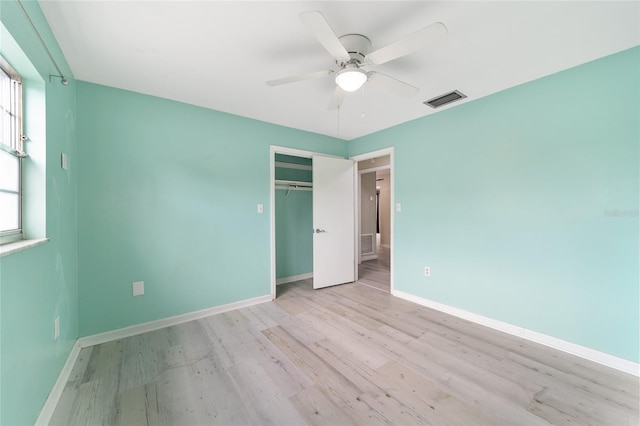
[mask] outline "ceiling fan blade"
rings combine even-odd
[[[337,110],[342,104],[344,100],[345,94],[345,92],[338,86],[337,85],[329,103],[328,108],[330,110]]]
[[[339,63],[350,60],[350,56],[322,14],[318,11],[307,11],[299,14],[299,18],[309,29],[316,38],[336,61]]]
[[[446,36],[448,31],[445,25],[441,22],[437,22],[426,27],[396,42],[376,50],[368,54],[365,58],[366,63],[374,65],[379,65],[394,60],[418,50],[424,47],[430,43],[434,42]]]
[[[419,92],[419,88],[408,84],[398,80],[392,77],[376,72],[369,72],[369,78],[368,83],[373,83],[382,88],[389,91],[401,96],[406,97],[410,97],[415,95]]]
[[[266,84],[270,86],[276,86],[295,82],[305,80],[313,79],[328,76],[335,72],[332,70],[328,70],[324,71],[320,71],[303,74],[277,79],[267,81]]]

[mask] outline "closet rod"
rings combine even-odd
[[[296,181],[284,180],[275,180],[275,184],[276,186],[281,185],[287,185],[292,186],[290,185],[301,187],[306,187],[310,188],[313,186],[311,182]]]
[[[293,190],[308,191],[313,191],[312,187],[307,186],[287,185],[276,185],[275,189],[278,190],[287,190],[289,191]]]
[[[20,0],[15,0],[30,25],[40,43],[46,52],[49,58],[57,71],[59,75],[50,75],[50,81],[52,77],[58,77],[61,79],[61,83],[66,86],[70,83],[61,70],[43,39],[29,15],[24,6]]]

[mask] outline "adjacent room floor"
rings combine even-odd
[[[377,255],[377,259],[370,260],[361,262],[358,268],[358,281],[362,284],[388,292],[390,292],[390,249],[379,245],[376,249]]]
[[[274,301],[83,349],[80,354],[53,417],[52,424],[71,425],[118,424],[122,425],[301,424],[492,424],[593,424],[638,425],[639,378],[564,353],[508,335],[393,297],[382,291],[357,283],[313,291],[310,280],[278,286],[279,297]]]

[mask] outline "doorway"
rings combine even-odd
[[[393,220],[394,214],[393,203],[393,147],[351,158],[357,162],[358,176],[356,203],[358,207],[356,240],[358,244],[357,278],[359,283],[386,292],[393,293]]]

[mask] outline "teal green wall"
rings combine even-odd
[[[84,336],[219,305],[270,294],[270,233],[269,216],[270,144],[338,155],[347,155],[344,141],[166,100],[80,81],[78,85],[78,147],[79,277],[80,335]],[[145,281],[145,296],[132,297],[133,281]],[[264,215],[256,212],[258,203],[264,204]]]
[[[402,202],[402,212],[395,215],[395,289],[589,347],[638,363],[639,357],[639,236],[640,47],[629,50],[350,142],[349,156],[391,146],[395,147],[395,202]],[[423,266],[431,266],[431,278],[423,277]]]
[[[275,190],[276,239],[276,278],[283,278],[306,274],[313,272],[313,230],[312,191],[297,191],[293,190],[287,195],[288,190]]]
[[[389,146],[395,146],[395,197],[404,207],[395,220],[395,279],[396,289],[639,362],[638,220],[640,113],[640,47],[350,142],[334,139],[183,104],[82,82],[63,86],[48,75],[57,73],[14,2],[0,2],[0,18],[38,74],[27,86],[44,112],[44,122],[33,124],[34,144],[46,145],[44,157],[35,159],[27,177],[43,180],[45,204],[27,203],[32,232],[49,237],[49,243],[0,258],[0,425],[33,424],[77,337],[236,301],[269,294],[269,216],[255,213],[258,202],[269,212],[269,144],[339,155],[354,155]],[[36,2],[22,1],[64,72],[69,70]],[[133,298],[131,282],[145,280],[145,296]],[[61,316],[61,338],[53,341],[53,317]],[[70,168],[65,172],[59,168],[61,151],[69,154]],[[11,58],[11,48],[3,37],[0,50]],[[431,278],[421,276],[424,265],[432,266]],[[301,203],[311,192],[295,192]]]
[[[26,150],[33,156],[26,160],[25,192],[28,198],[38,191],[42,194],[44,202],[28,200],[26,218],[30,226],[27,235],[40,237],[45,235],[51,239],[48,243],[0,258],[0,425],[28,425],[34,423],[78,335],[76,187],[77,182],[75,120],[76,114],[76,88],[74,80],[66,88],[57,80],[49,83],[49,74],[57,73],[15,2],[0,2],[0,20],[12,36],[0,39],[0,50],[20,72],[27,73],[25,110],[37,112],[27,118],[26,128],[31,139]],[[60,66],[68,73],[68,67],[36,2],[22,1],[31,17]],[[59,167],[61,151],[69,154],[70,170],[64,171]],[[60,315],[61,334],[58,340],[53,340],[53,319]],[[36,75],[32,76],[27,68],[33,68]]]

